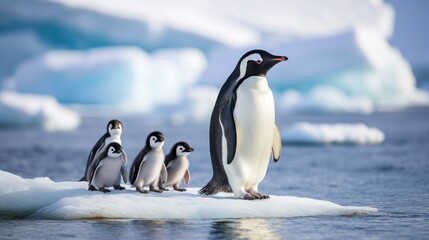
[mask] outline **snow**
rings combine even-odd
[[[0,170],[0,216],[22,218],[51,219],[87,219],[102,218],[125,219],[207,219],[230,218],[260,218],[281,217],[355,215],[364,215],[376,213],[377,209],[369,207],[343,206],[327,201],[300,197],[271,195],[270,200],[248,201],[233,198],[233,194],[219,194],[215,196],[202,196],[197,194],[197,188],[188,188],[187,192],[168,191],[161,194],[157,193],[151,193],[144,195],[137,192],[128,185],[126,190],[108,193],[94,192],[87,191],[87,182],[54,182],[47,178],[25,179],[10,173]]]
[[[50,96],[46,96],[20,93],[7,91],[0,91],[0,126],[30,126],[28,125],[40,126],[49,131],[62,130],[72,130],[78,127],[80,123],[80,115],[77,113],[59,104],[55,99]]]
[[[282,141],[289,143],[312,144],[381,144],[385,139],[385,135],[379,128],[369,127],[362,123],[349,124],[347,123],[323,124],[316,124],[305,122],[299,122],[294,124],[290,127],[285,129],[281,132]]]

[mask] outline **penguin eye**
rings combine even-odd
[[[180,147],[179,150],[182,151],[185,149],[182,147]]]

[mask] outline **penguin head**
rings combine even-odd
[[[182,141],[177,143],[173,146],[171,152],[175,151],[175,155],[178,157],[181,157],[186,156],[195,150],[187,143]]]
[[[162,148],[163,144],[164,146],[164,140],[165,142],[164,136],[161,132],[157,131],[153,131],[155,132],[150,133],[147,138],[146,141],[146,145],[149,146],[151,147],[149,148]]]
[[[116,142],[111,142],[107,147],[107,154],[109,157],[116,158],[120,157],[123,152],[122,148],[120,144]]]
[[[121,135],[122,131],[122,124],[119,120],[115,119],[109,121],[107,125],[107,132],[111,135],[109,136],[117,135]]]
[[[273,55],[263,50],[255,49],[257,50],[252,50],[244,54],[240,59],[236,67],[239,71],[239,75],[238,80],[242,80],[251,76],[260,76],[265,77],[268,71],[275,65],[280,62],[288,60],[287,56],[279,56]]]

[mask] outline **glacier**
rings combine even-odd
[[[382,0],[331,0],[321,3],[316,0],[303,1],[291,0],[272,0],[265,2],[239,0],[234,2],[223,0],[215,3],[190,0],[179,3],[173,1],[159,2],[126,0],[119,2],[112,0],[5,0],[0,2],[0,85],[0,89],[19,93],[48,95],[54,97],[60,104],[74,106],[81,114],[94,113],[93,108],[128,113],[145,113],[164,112],[178,125],[188,121],[207,122],[218,90],[229,75],[242,54],[252,48],[263,48],[273,53],[289,56],[288,61],[272,69],[267,76],[276,100],[278,111],[290,114],[303,113],[347,113],[368,114],[382,110],[396,110],[414,106],[429,106],[429,93],[416,87],[416,80],[409,63],[389,42],[394,30],[395,10]]]
[[[24,179],[11,173],[0,170],[0,217],[5,218],[59,219],[63,220],[84,219],[206,219],[233,218],[260,218],[283,217],[316,216],[347,216],[377,214],[378,210],[372,207],[342,206],[329,201],[301,197],[272,195],[270,199],[257,201],[250,201],[235,199],[232,194],[219,194],[215,196],[202,196],[197,194],[198,188],[188,188],[187,192],[168,191],[161,194],[157,193],[141,194],[132,189],[127,184],[124,191],[114,191],[110,193],[93,192],[87,191],[87,182],[54,182],[48,178],[42,177],[31,179]]]

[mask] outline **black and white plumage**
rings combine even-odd
[[[186,189],[178,187],[183,178],[186,185],[188,185],[190,181],[189,161],[187,157],[190,153],[195,150],[187,143],[182,141],[173,145],[169,153],[165,157],[164,163],[167,169],[167,180],[164,186],[173,186],[173,189],[179,191],[186,191]]]
[[[121,144],[122,124],[119,120],[115,119],[108,121],[108,123],[106,129],[106,133],[100,137],[100,138],[95,144],[88,155],[87,162],[84,175],[79,181],[89,181],[88,169],[91,164],[93,161],[97,156],[99,154],[105,150],[105,148],[109,143],[114,142]]]
[[[147,136],[144,148],[137,155],[132,163],[129,176],[132,186],[136,187],[136,190],[142,193],[147,193],[149,192],[143,188],[146,186],[150,186],[150,191],[161,192],[163,191],[157,188],[160,184],[164,184],[167,178],[167,172],[166,168],[164,164],[164,160],[165,156],[163,151],[164,139],[164,135],[158,131],[154,131]]]
[[[280,158],[281,148],[281,138],[275,120],[274,98],[267,82],[266,75],[269,69],[278,63],[288,59],[283,56],[275,56],[263,50],[252,50],[243,55],[238,62],[235,68],[222,87],[218,96],[211,116],[209,136],[210,144],[210,153],[213,170],[213,177],[206,186],[199,190],[200,194],[211,195],[221,192],[233,192],[237,198],[252,199],[269,198],[258,191],[258,186],[266,174],[271,153],[275,162]]]
[[[126,183],[128,174],[125,166],[127,162],[127,158],[120,144],[115,142],[113,142],[108,144],[103,152],[102,152],[93,160],[88,168],[89,186],[88,190],[92,191],[97,190],[104,192],[109,192],[111,191],[105,188],[110,187],[114,187],[115,190],[121,190],[126,189],[120,185],[122,176],[124,182]]]

